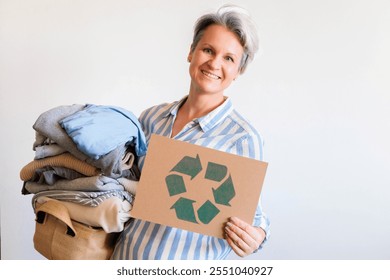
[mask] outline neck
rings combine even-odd
[[[189,94],[187,99],[180,109],[181,113],[186,116],[189,120],[201,117],[207,114],[222,104],[226,98],[222,94],[214,95],[201,95]]]

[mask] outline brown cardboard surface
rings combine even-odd
[[[229,217],[236,216],[251,224],[253,220],[266,172],[268,163],[219,151],[153,134],[151,137],[132,211],[133,217],[157,223],[217,237],[223,239],[223,227]]]

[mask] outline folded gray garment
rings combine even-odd
[[[85,105],[76,104],[72,105],[65,105],[56,107],[41,114],[33,125],[34,130],[39,133],[34,144],[34,148],[44,143],[40,143],[39,139],[43,139],[48,138],[69,152],[77,158],[90,164],[102,170],[103,174],[110,177],[117,178],[122,176],[122,161],[128,147],[122,145],[96,160],[89,157],[79,150],[76,145],[63,128],[60,126],[59,121],[83,109]]]
[[[64,179],[69,180],[74,180],[74,179],[86,177],[86,176],[80,173],[75,170],[64,167],[58,166],[44,166],[44,167],[36,169],[34,174],[30,181],[35,182],[41,184],[46,184],[51,185],[55,184],[58,180]]]
[[[35,160],[40,159],[51,156],[54,156],[67,152],[65,149],[58,145],[54,143],[50,144],[45,144],[37,146],[36,147],[34,143],[35,156],[34,158]],[[40,135],[38,134],[40,133],[36,132],[37,135]]]
[[[131,205],[133,202],[134,196],[129,193],[130,192],[125,191],[117,190],[90,192],[84,191],[86,192],[79,191],[57,190],[50,190],[46,191],[42,191],[33,195],[32,202],[33,208],[36,200],[40,197],[44,196],[61,201],[64,201],[76,203],[87,206],[93,206],[93,207],[97,206],[104,201],[109,198],[113,197],[117,197],[123,200],[127,200]]]
[[[46,184],[42,184],[35,182],[29,181],[25,182],[24,187],[29,193],[34,194],[42,191],[53,190],[83,191],[103,191],[118,190],[122,191],[126,189],[123,184],[116,179],[101,175],[96,176],[84,177],[69,180],[63,179],[59,180],[52,185]]]

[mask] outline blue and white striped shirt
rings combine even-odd
[[[171,227],[135,219],[126,225],[117,242],[112,259],[225,259],[232,250],[225,240]],[[186,125],[174,138],[183,141],[246,157],[263,160],[263,142],[261,137],[254,127],[249,124],[234,108],[228,97],[224,103],[205,116],[195,119]],[[144,111],[140,117],[140,121],[148,143],[152,133],[171,137],[172,127],[178,110],[187,97],[172,103],[155,106]],[[266,231],[266,240],[269,235],[269,221],[262,209],[259,201],[253,223],[255,227],[260,227]],[[145,157],[141,157],[139,163],[141,170]]]

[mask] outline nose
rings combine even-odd
[[[222,61],[220,57],[218,56],[215,56],[211,57],[208,61],[208,63],[207,63],[210,68],[210,69],[215,70],[217,70],[221,68],[221,62],[222,64],[221,60]]]

